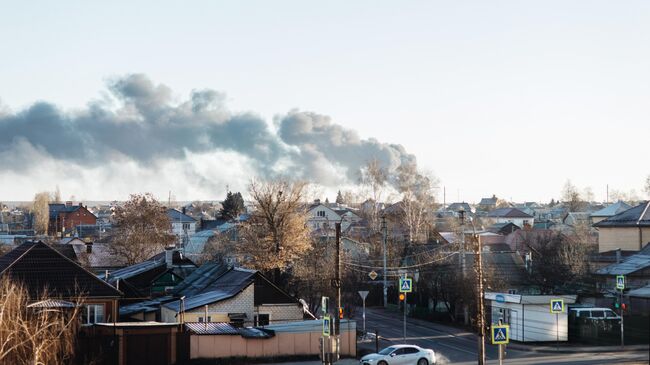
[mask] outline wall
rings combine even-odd
[[[281,323],[279,322],[303,321],[303,310],[301,305],[295,304],[268,304],[256,307],[256,312],[262,314],[270,314],[270,324]]]
[[[254,358],[255,357],[268,357],[302,355],[317,355],[319,351],[319,339],[321,338],[322,322],[318,321],[305,321],[283,328],[276,328],[270,326],[276,333],[274,337],[267,339],[247,339],[237,335],[192,335],[190,341],[190,359],[205,358],[225,358],[239,356]],[[342,357],[356,357],[356,321],[343,321],[341,328],[341,351]]]
[[[211,316],[211,322],[223,321],[229,322],[228,313],[246,313],[247,321],[252,321],[254,313],[254,285],[249,285],[246,289],[234,297],[229,299],[208,305],[208,316]],[[206,316],[204,307],[200,307],[185,311],[184,318],[185,322],[198,322],[198,318]],[[161,311],[161,321],[169,323],[177,323],[180,319],[175,311],[162,306]]]
[[[510,330],[510,339],[523,342],[548,342],[555,341],[559,334],[559,341],[563,342],[568,341],[568,316],[566,312],[558,315],[558,326],[556,326],[556,315],[550,312],[550,303],[541,305],[535,304],[498,303],[492,300],[492,321],[496,323],[501,315],[498,312],[499,308],[507,309],[511,309]],[[488,334],[488,340],[491,341],[491,334]]]
[[[638,227],[598,227],[599,237],[599,252],[611,251],[620,248],[623,250],[639,250],[642,248],[640,242],[644,244],[650,241],[650,227],[645,227],[641,228],[641,238],[640,236]]]

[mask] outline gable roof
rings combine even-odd
[[[533,218],[533,216],[524,212],[519,209],[515,208],[500,208],[493,210],[488,213],[488,217],[511,218]]]
[[[621,262],[604,267],[596,271],[597,274],[602,275],[627,275],[650,267],[650,245],[648,245],[638,253],[631,256],[625,259]]]
[[[591,217],[610,217],[623,212],[631,208],[631,206],[626,203],[622,201],[617,202],[612,204],[604,208],[591,213]]]
[[[196,219],[175,209],[167,209],[167,214],[172,224],[173,223],[191,223],[196,222]]]
[[[612,216],[595,224],[594,227],[650,227],[650,201],[647,201],[634,207]]]
[[[31,297],[38,298],[46,288],[50,295],[66,298],[74,297],[80,294],[90,297],[107,297],[114,298],[122,296],[121,292],[41,241],[35,242],[29,241],[24,243],[0,258],[0,275],[8,275],[13,279],[23,282]]]
[[[497,201],[497,198],[494,196],[490,198],[482,198],[480,202],[479,201],[479,205],[496,205]]]

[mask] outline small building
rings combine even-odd
[[[178,237],[178,241],[181,245],[183,247],[188,244],[190,237],[196,233],[196,228],[197,220],[194,218],[182,212],[175,209],[168,209],[167,212],[172,228],[172,233]]]
[[[484,298],[490,301],[489,308],[486,312],[488,321],[494,324],[500,322],[510,325],[510,340],[522,342],[543,342],[568,341],[568,305],[576,302],[577,295],[521,295],[502,293],[486,292]],[[556,315],[550,312],[550,302],[554,299],[562,299],[564,303],[564,312]]]
[[[74,301],[81,297],[84,302],[83,320],[85,324],[116,321],[117,312],[117,303],[122,294],[119,290],[95,276],[75,262],[41,241],[35,242],[29,240],[0,258],[0,276],[8,276],[11,280],[23,283],[33,301],[39,299],[46,289],[49,296],[62,300]]]
[[[534,219],[533,215],[526,213],[519,209],[515,208],[498,208],[488,213],[488,221],[491,221],[493,223],[512,223],[521,228],[532,227],[534,224]]]
[[[634,207],[600,221],[593,226],[597,228],[599,236],[599,252],[609,251],[618,249],[639,251],[650,242],[650,200]]]
[[[91,212],[81,202],[77,205],[73,205],[71,201],[64,204],[49,204],[49,214],[48,235],[53,236],[62,236],[69,235],[76,231],[76,227],[82,225],[96,225],[97,221],[97,217]]]

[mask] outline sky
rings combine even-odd
[[[20,2],[0,0],[0,200],[30,200],[34,193],[59,186],[64,196],[93,200],[124,199],[131,193],[150,191],[165,199],[169,191],[179,200],[222,199],[227,189],[244,190],[250,178],[276,174],[299,175],[320,182],[328,194],[354,183],[354,170],[370,158],[378,158],[392,169],[416,159],[418,166],[440,178],[439,200],[444,187],[447,202],[459,200],[473,202],[493,194],[513,201],[546,201],[558,197],[567,178],[580,188],[590,187],[598,200],[605,200],[605,189],[640,192],[650,168],[646,161],[650,121],[650,1],[570,1],[202,1]]]

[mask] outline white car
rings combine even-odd
[[[360,365],[432,365],[436,363],[436,358],[434,350],[429,349],[425,349],[415,345],[393,345],[382,350],[377,353],[367,355],[361,358]]]

